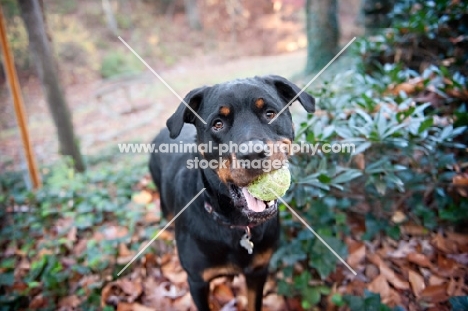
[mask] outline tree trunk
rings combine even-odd
[[[47,36],[40,4],[37,0],[18,0],[24,22],[28,33],[30,49],[33,55],[39,77],[41,81],[46,99],[56,127],[59,143],[60,153],[64,155],[69,156],[73,159],[74,165],[77,171],[84,171],[85,167],[75,136],[72,121],[71,114],[67,105],[57,72],[57,65],[53,57],[52,48]]]
[[[200,19],[200,17],[197,4],[197,0],[184,0],[185,10],[185,11],[188,21],[190,28],[194,29],[195,30],[200,30],[202,29],[202,25]]]
[[[102,0],[102,7],[106,17],[107,25],[108,28],[111,33],[116,37],[118,36],[118,28],[114,13],[113,12],[111,4],[109,0]]]
[[[305,73],[310,74],[323,68],[336,54],[338,45],[339,33],[337,15],[337,0],[306,0],[306,21],[308,46],[307,49],[307,61]]]

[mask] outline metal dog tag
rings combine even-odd
[[[243,236],[240,241],[240,245],[247,250],[248,253],[251,254],[253,253],[253,249],[254,245],[252,241],[250,241],[251,234],[250,233],[250,228],[248,227],[246,227],[246,232]]]

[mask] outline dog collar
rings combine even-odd
[[[225,217],[214,211],[212,207],[209,203],[205,201],[204,205],[205,209],[208,213],[212,215],[215,220],[216,221],[221,224],[227,226],[232,229],[235,228],[244,229],[245,233],[239,241],[240,246],[247,250],[248,254],[252,254],[253,252],[254,244],[251,240],[251,236],[250,227],[254,225],[250,225],[244,226],[238,225],[234,225],[228,222]]]
[[[229,221],[222,215],[216,212],[211,205],[211,204],[205,201],[204,206],[205,210],[210,214],[212,215],[213,219],[219,223],[232,229],[237,228],[242,228],[242,229],[254,227],[255,226],[254,224],[242,225],[237,225],[233,224]]]

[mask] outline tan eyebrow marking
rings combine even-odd
[[[229,107],[226,107],[224,106],[220,108],[220,114],[224,116],[228,116],[230,113],[231,112]]]
[[[256,100],[255,105],[258,109],[262,109],[264,105],[264,100],[261,98],[260,98]]]

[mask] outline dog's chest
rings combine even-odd
[[[217,277],[224,276],[235,275],[243,273],[250,273],[267,267],[273,253],[273,249],[271,248],[259,252],[255,252],[249,256],[251,257],[247,264],[241,264],[240,262],[236,262],[232,260],[223,264],[216,265],[211,267],[205,268],[201,273],[203,279],[208,282]]]

